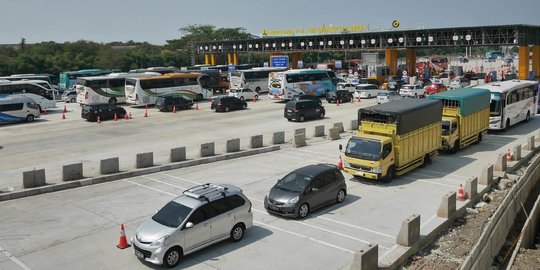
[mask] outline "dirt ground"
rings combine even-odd
[[[537,245],[537,249],[522,249],[516,258],[512,267],[513,270],[535,270],[540,269],[540,245]]]

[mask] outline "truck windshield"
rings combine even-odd
[[[351,138],[347,145],[346,151],[346,155],[350,157],[368,160],[372,161],[376,161],[380,159],[381,155],[381,143],[376,140],[365,139],[359,138]]]
[[[500,116],[501,114],[501,107],[502,97],[501,93],[491,93],[490,112],[490,116]]]
[[[451,125],[450,121],[442,121],[442,135],[445,136],[450,134],[451,130]]]

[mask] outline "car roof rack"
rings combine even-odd
[[[189,197],[194,198],[200,200],[204,200],[208,202],[210,202],[209,198],[217,195],[221,195],[226,198],[226,193],[225,193],[228,188],[223,186],[207,183],[205,184],[197,186],[194,187],[184,191],[183,194]]]

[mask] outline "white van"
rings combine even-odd
[[[381,89],[379,89],[376,85],[372,84],[359,84],[355,86],[355,91],[353,95],[355,99],[362,98],[375,98],[380,93],[385,92],[385,90]]]
[[[22,121],[31,122],[35,119],[40,117],[40,113],[38,105],[31,98],[25,97],[16,97],[4,96],[0,98],[0,124],[12,123],[17,122],[24,122]]]

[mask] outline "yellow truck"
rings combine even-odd
[[[490,101],[491,95],[489,90],[477,88],[459,88],[429,96],[429,99],[441,100],[443,104],[442,129],[442,149],[454,153],[467,146],[473,143],[479,143],[487,132],[489,127],[490,111]]]
[[[340,144],[339,149],[344,152],[343,170],[351,175],[363,178],[381,180],[389,182],[396,175],[402,175],[422,165],[431,163],[432,158],[437,154],[441,146],[441,136],[442,102],[438,100],[406,98],[379,105],[359,109],[358,113],[359,129],[358,134],[350,138],[345,149]]]

